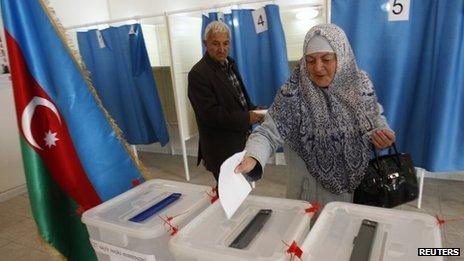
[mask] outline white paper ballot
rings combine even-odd
[[[251,191],[251,186],[242,174],[238,174],[234,172],[235,168],[239,165],[244,156],[247,151],[243,151],[235,154],[226,160],[224,162],[221,166],[220,171],[218,184],[219,194],[219,199],[228,219],[230,219],[235,212],[239,207]]]
[[[264,109],[260,109],[262,110],[253,110],[253,112],[254,112],[261,115],[265,115],[266,114],[268,110]]]

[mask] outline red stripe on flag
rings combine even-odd
[[[90,182],[82,166],[75,149],[67,127],[66,122],[53,101],[31,75],[20,48],[12,36],[5,29],[6,40],[8,47],[11,69],[18,124],[20,132],[28,143],[40,156],[53,178],[65,192],[79,204],[84,209],[88,209],[101,203],[101,200]],[[55,86],[58,93],[61,86]]]

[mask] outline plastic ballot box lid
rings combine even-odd
[[[441,256],[419,256],[418,248],[442,248],[440,228],[437,221],[434,217],[427,214],[402,210],[390,209],[338,202],[331,202],[326,205],[303,243],[301,248],[303,252],[302,260],[335,260],[339,261],[363,260],[402,261],[425,260],[444,260]],[[361,229],[363,219],[365,228]],[[360,244],[355,247],[355,243]]]
[[[89,232],[90,240],[100,260],[117,260],[126,257],[144,260],[173,260],[167,248],[170,237],[183,226],[211,204],[208,194],[211,190],[210,187],[159,179],[149,180],[134,188],[85,212],[82,217],[82,221],[86,224]]]
[[[305,213],[305,209],[312,206],[307,202],[303,201],[249,195],[230,219],[227,219],[224,211],[218,201],[209,207],[184,227],[180,233],[171,239],[169,245],[171,251],[177,260],[219,260],[223,261],[230,260],[287,260],[290,256],[286,251],[293,241],[301,242],[308,232],[312,214]]]

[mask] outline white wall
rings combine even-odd
[[[60,20],[63,26],[66,27],[79,24],[90,23],[109,19],[108,3],[107,0],[81,0],[77,1],[73,0],[49,0],[51,6],[55,11],[55,13]],[[126,4],[132,3],[132,1],[126,1],[125,0]]]
[[[217,5],[232,2],[231,0],[183,0],[168,1],[164,0],[139,0],[135,2],[130,2],[126,0],[109,0],[110,14],[111,19],[118,18],[135,16],[139,15],[149,15],[167,11],[195,8],[200,8],[206,6]]]
[[[205,8],[211,8],[215,6],[233,2],[240,2],[236,0],[180,0],[170,1],[162,0],[139,0],[135,2],[134,1],[120,0],[108,0],[111,19],[155,14],[168,11],[173,11],[186,9]],[[273,2],[281,6],[306,4],[314,2],[315,3],[323,3],[325,0],[278,0],[274,1],[269,1],[269,4]],[[243,2],[245,1],[241,0],[239,1]]]
[[[25,192],[25,178],[22,163],[22,159],[20,150],[18,129],[17,125],[14,102],[11,82],[9,80],[9,75],[0,75],[0,120],[1,124],[0,145],[0,201],[8,199],[24,192]]]
[[[25,178],[22,166],[22,160],[19,143],[19,137],[15,111],[12,87],[9,74],[0,74],[0,121],[1,125],[0,130],[0,202],[8,199],[26,191]],[[0,35],[3,47],[6,52],[6,44],[3,29]],[[0,28],[3,28],[3,23],[1,18],[0,21]],[[3,63],[3,58],[1,62]]]

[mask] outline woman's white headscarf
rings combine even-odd
[[[332,24],[322,24],[314,27],[306,34],[303,53],[307,53],[309,40],[314,36],[326,38],[337,57],[337,66],[334,81],[326,88],[317,87],[309,78],[304,55],[288,80],[282,87],[276,97],[269,111],[277,126],[278,131],[287,144],[303,159],[310,174],[314,176],[325,188],[336,194],[347,192],[353,192],[362,179],[371,156],[371,142],[367,132],[374,129],[375,118],[378,114],[377,100],[370,81],[366,73],[358,69],[353,52],[345,34],[341,28]]]

